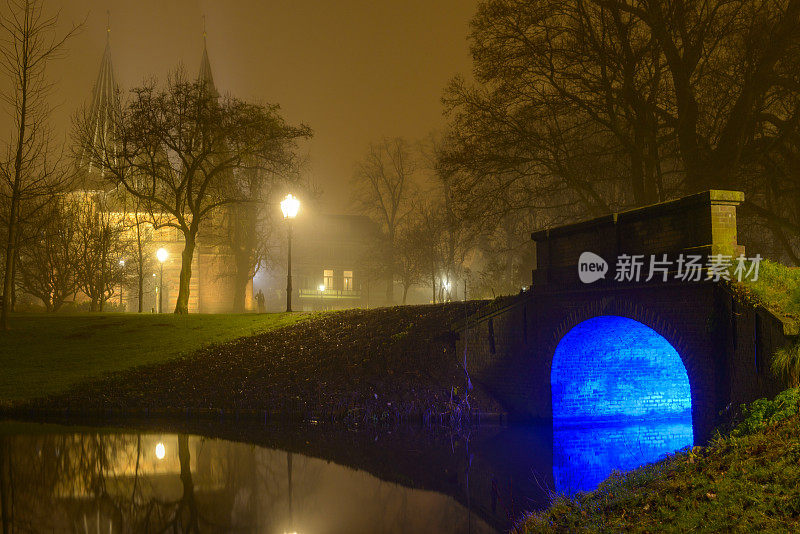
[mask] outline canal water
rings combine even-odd
[[[143,423],[119,427],[78,427],[9,422],[0,424],[0,499],[4,531],[112,533],[128,532],[391,533],[397,532],[490,533],[506,531],[524,511],[544,508],[555,494],[592,490],[615,469],[630,469],[692,443],[692,428],[687,422],[663,422],[558,428],[535,426],[485,427],[459,432],[414,427],[390,430],[372,431],[312,426],[301,428],[262,425],[162,424]]]

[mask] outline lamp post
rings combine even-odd
[[[158,314],[163,313],[163,266],[169,255],[167,250],[162,247],[157,250],[156,254],[157,258],[160,263],[160,278],[159,287]]]
[[[124,281],[123,279],[120,283],[120,309],[122,309],[123,301],[123,297]],[[123,271],[122,274],[124,278],[124,272],[125,262],[124,258],[119,260],[119,265],[122,271]]]
[[[325,284],[320,284],[318,287],[320,297],[320,301],[321,311],[325,310],[324,309],[324,292],[326,288]]]
[[[291,194],[288,194],[280,203],[281,208],[284,218],[287,222],[288,248],[287,283],[287,302],[286,311],[291,312],[292,279],[291,268],[291,253],[292,231],[292,221],[296,216],[299,209],[300,201]]]

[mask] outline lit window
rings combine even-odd
[[[343,290],[348,291],[353,291],[353,271],[343,271]]]
[[[326,289],[333,289],[333,270],[325,269],[323,273],[323,282]]]

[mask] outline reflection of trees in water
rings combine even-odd
[[[375,532],[400,532],[418,530],[451,530],[467,523],[465,511],[456,501],[431,492],[418,493],[403,486],[379,480],[368,474],[307,456],[240,443],[182,435],[130,434],[131,435],[97,434],[60,434],[0,437],[0,499],[3,533],[57,531],[113,533],[138,532],[229,532],[233,531],[300,532],[332,524],[368,526]]]
[[[130,532],[224,532],[232,530],[276,529],[288,525],[288,477],[286,453],[240,444],[180,436],[164,436],[165,449],[174,453],[161,460],[153,455],[155,445],[162,438],[149,435],[65,435],[0,436],[0,508],[4,533],[21,531]],[[319,467],[309,467],[307,457],[294,455],[293,480],[295,510],[302,510],[314,493],[314,478],[319,476]]]

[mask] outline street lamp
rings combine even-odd
[[[122,308],[123,302],[123,297],[124,281],[123,279],[120,283],[120,308],[123,312]],[[122,271],[123,271],[122,274],[124,278],[124,272],[125,262],[124,258],[119,260],[119,265]]]
[[[162,247],[157,250],[156,254],[157,258],[160,263],[160,275],[159,290],[158,313],[163,313],[163,307],[162,303],[163,299],[163,266],[169,255],[168,251]]]
[[[287,222],[288,248],[287,284],[287,304],[286,311],[291,312],[292,277],[291,272],[291,250],[292,228],[292,220],[296,217],[300,203],[298,199],[291,194],[288,194],[280,203],[281,208],[284,218]]]

